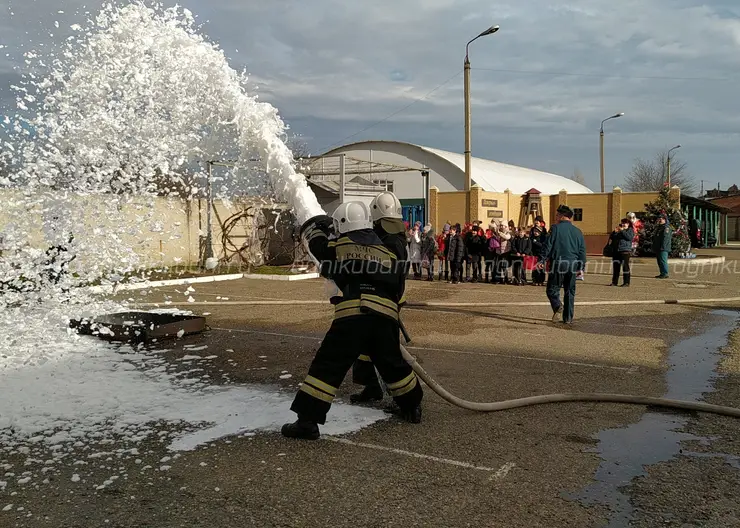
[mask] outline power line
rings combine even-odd
[[[530,70],[504,69],[484,68],[471,68],[474,70],[487,71],[505,73],[515,73],[539,75],[564,76],[604,78],[638,79],[653,80],[671,80],[694,81],[740,81],[740,79],[730,78],[691,77],[657,76],[618,75],[612,74],[587,73],[569,72],[542,71]]]
[[[421,97],[416,99],[404,106],[398,109],[384,118],[362,129],[355,133],[350,135],[319,150],[322,154],[334,146],[343,144],[348,140],[378,125],[383,123],[419,102],[424,100],[457,77],[462,73],[461,69],[452,76],[443,82]]]

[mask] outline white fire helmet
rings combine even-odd
[[[357,201],[346,202],[339,205],[332,215],[335,229],[338,233],[342,234],[352,231],[364,229],[372,229],[372,224],[370,211],[367,205],[363,202]]]
[[[373,221],[377,221],[383,218],[387,218],[402,219],[402,206],[400,200],[391,192],[387,191],[381,193],[374,198],[370,205]]]

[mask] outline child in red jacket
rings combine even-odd
[[[438,278],[441,282],[443,275],[443,267],[444,269],[444,280],[449,282],[449,262],[446,253],[446,246],[447,238],[450,232],[450,223],[445,223],[442,233],[437,235],[438,257],[440,262]]]

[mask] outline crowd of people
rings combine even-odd
[[[462,225],[445,223],[440,233],[436,234],[430,223],[423,227],[419,221],[407,228],[406,236],[409,259],[414,280],[422,280],[426,270],[426,281],[434,281],[436,272],[437,279],[456,284],[463,282],[481,282],[498,284],[524,285],[530,283],[540,285],[545,283],[545,273],[536,267],[547,233],[544,218],[537,216],[533,225],[517,227],[512,219],[508,223],[492,221],[485,229],[483,222],[476,221]]]

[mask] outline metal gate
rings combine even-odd
[[[403,220],[409,223],[409,226],[413,226],[413,224],[417,221],[421,222],[422,226],[424,225],[425,221],[425,210],[424,205],[407,205],[402,207]]]

